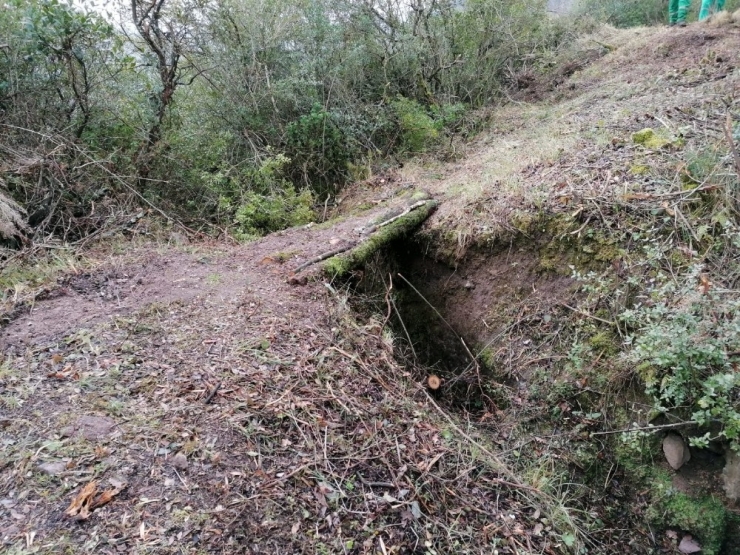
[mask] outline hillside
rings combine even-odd
[[[148,214],[132,228],[142,233],[102,240],[79,255],[58,253],[49,267],[6,266],[4,280],[18,285],[6,296],[0,374],[0,423],[4,451],[0,467],[0,540],[8,553],[606,553],[675,553],[693,542],[705,553],[732,553],[738,543],[737,500],[722,473],[730,475],[740,382],[718,382],[714,395],[690,392],[733,367],[739,354],[737,200],[740,161],[726,136],[736,134],[740,112],[740,28],[728,23],[671,28],[605,29],[578,42],[544,75],[537,74],[510,102],[489,114],[490,127],[469,141],[455,140],[448,163],[421,156],[402,168],[349,186],[328,222],[292,228],[243,245],[185,237]],[[674,472],[660,449],[667,430],[708,441],[691,446],[691,460]],[[681,382],[647,350],[669,356],[671,343],[693,348],[684,367],[705,372]],[[703,401],[713,413],[702,423],[691,407]],[[661,323],[690,320],[695,328],[650,327]],[[443,379],[438,391],[427,388],[430,373]],[[166,239],[145,240],[150,231]]]

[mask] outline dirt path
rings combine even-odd
[[[459,544],[478,545],[487,553],[497,538],[491,527],[507,534],[535,529],[521,500],[510,500],[492,463],[472,463],[472,453],[442,430],[449,424],[425,402],[423,390],[395,362],[380,322],[356,323],[342,302],[320,279],[287,283],[291,270],[327,251],[357,239],[358,232],[401,201],[390,199],[367,211],[334,224],[289,230],[240,247],[200,245],[160,253],[155,246],[126,253],[94,273],[67,276],[58,290],[2,330],[3,362],[0,371],[0,545],[14,553],[317,553],[416,552],[424,545],[450,553]],[[70,516],[64,512],[91,481],[112,500],[96,508],[92,496]],[[540,533],[534,545],[558,541]]]
[[[289,280],[295,270],[324,254],[357,242],[364,238],[363,232],[384,214],[408,203],[408,190],[403,189],[389,199],[379,199],[373,203],[376,207],[330,225],[309,225],[276,233],[255,242],[240,246],[228,247],[221,244],[204,244],[178,250],[157,248],[138,250],[113,259],[94,274],[84,273],[66,276],[56,289],[5,328],[0,339],[0,347],[15,352],[20,348],[38,345],[81,328],[115,320],[153,303],[167,304],[176,302],[187,303],[198,300],[221,306],[233,303],[248,291],[257,296],[262,306],[271,310],[280,310],[294,303],[300,304],[322,287],[315,284],[305,290],[309,277],[319,272],[319,264],[313,264],[301,271],[297,279]]]

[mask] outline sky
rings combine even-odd
[[[72,5],[73,5],[84,10],[90,10],[95,12],[106,18],[110,23],[121,23],[121,17],[120,15],[121,1],[100,0],[72,0]]]

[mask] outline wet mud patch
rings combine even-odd
[[[131,292],[130,283],[133,278],[137,284],[143,283],[143,279],[125,273],[115,272],[108,273],[104,272],[101,273],[87,273],[76,275],[67,276],[60,280],[59,285],[69,289],[80,295],[90,298],[99,298],[105,301],[119,300],[126,297]]]

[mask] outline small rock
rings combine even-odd
[[[88,440],[97,440],[110,434],[115,426],[115,421],[107,417],[95,416],[83,416],[78,419],[76,427],[76,435],[80,436]]]
[[[185,235],[181,233],[177,232],[171,232],[169,238],[170,242],[176,245],[180,246],[189,244],[190,242],[189,238]]]
[[[726,453],[726,461],[723,473],[724,488],[726,494],[729,499],[736,500],[740,499],[740,454],[731,450]]]
[[[186,455],[182,453],[177,453],[171,460],[171,465],[175,468],[183,470],[188,467],[188,463]]]
[[[702,549],[700,545],[695,541],[691,535],[685,535],[682,539],[678,547],[679,551],[684,554],[691,554],[700,552]]]
[[[106,417],[88,415],[79,417],[77,421],[72,425],[62,428],[59,432],[62,437],[81,437],[88,440],[96,440],[104,437],[110,435],[116,425],[115,421]]]
[[[43,463],[39,465],[39,469],[43,472],[50,475],[55,476],[61,474],[66,468],[66,463],[59,461],[55,462],[49,462]]]
[[[475,288],[475,284],[474,284],[470,281],[466,281],[466,282],[464,285],[465,288],[469,290],[473,289]]]
[[[680,435],[673,433],[668,433],[663,441],[663,452],[670,466],[675,470],[680,469],[684,464],[690,460],[690,452],[688,447]]]

